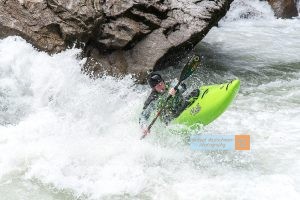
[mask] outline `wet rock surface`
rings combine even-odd
[[[296,4],[297,3],[293,0],[268,0],[269,3],[274,11],[275,16],[279,18],[290,18],[298,16],[298,12]]]
[[[185,53],[189,52],[226,13],[232,0],[195,0],[189,1],[181,0],[80,0],[1,0],[0,5],[0,38],[12,35],[20,35],[39,49],[52,53],[59,52],[75,44],[84,50],[85,56],[88,57],[85,69],[97,76],[105,71],[110,74],[117,75],[131,73],[143,80],[148,70],[159,70],[172,65],[182,58]]]

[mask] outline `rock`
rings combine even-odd
[[[76,41],[87,42],[92,35],[95,26],[101,21],[103,14],[99,9],[100,5],[95,4],[91,5],[88,0],[86,4],[85,1],[61,0],[25,0],[21,1],[15,0],[4,0],[0,2],[0,25],[1,29],[0,34],[1,38],[11,35],[17,35],[21,36],[30,42],[39,49],[52,53],[59,52],[65,49]]]
[[[294,0],[268,0],[269,3],[274,11],[276,17],[281,18],[291,18],[297,16],[298,16],[298,12],[296,4]]]
[[[95,78],[101,77],[103,75],[107,74],[111,75],[118,76],[125,74],[126,74],[126,67],[127,65],[123,56],[123,52],[119,50],[113,52],[109,54],[101,54],[97,48],[93,48],[90,52],[91,54],[88,60],[84,70],[85,71],[92,77]]]
[[[158,70],[165,68],[177,62],[201,40],[207,33],[226,13],[232,0],[128,0],[48,0],[1,0],[0,5],[0,37],[5,37],[11,35],[20,35],[39,49],[52,53],[61,51],[72,45],[76,44],[84,49],[84,54],[88,57],[85,70],[92,71],[94,75],[98,76],[104,71],[110,74],[119,75],[130,73],[135,74],[137,78],[144,79],[146,72],[153,69]]]
[[[129,1],[111,1],[106,6],[111,9],[106,9],[106,15],[112,17],[111,24],[104,25],[103,32],[109,32],[109,35],[101,35],[105,38],[100,40],[101,46],[109,47],[111,50],[118,49],[122,49],[121,53],[123,58],[122,63],[127,63],[126,72],[135,74],[137,78],[143,80],[146,76],[146,72],[150,70],[160,70],[169,66],[173,65],[183,58],[207,33],[225,14],[229,8],[231,1],[210,1],[206,0],[198,1],[173,0],[165,1],[141,1],[136,0],[134,4]],[[122,22],[124,17],[140,23],[134,23],[130,22],[131,25],[123,26],[129,23]],[[123,17],[119,23],[115,18],[120,20],[119,16]]]
[[[134,20],[128,18],[122,17],[104,24],[101,27],[101,31],[98,37],[97,42],[102,45],[111,50],[115,50],[124,48],[128,45],[130,45],[130,42],[134,40],[134,38],[144,34],[144,35],[150,32],[150,31],[147,26],[142,23],[134,21]]]
[[[54,22],[57,22],[57,17],[47,10],[47,4],[42,1],[32,2],[28,1],[20,3],[19,1],[13,0],[6,0],[0,2],[0,19],[1,33],[0,37],[5,37],[9,35],[18,35],[23,37],[27,40],[32,43],[37,47],[46,51],[53,52],[61,50],[66,48],[65,43],[61,38],[61,34],[59,24]]]

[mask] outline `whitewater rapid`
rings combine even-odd
[[[275,19],[267,3],[254,0],[234,2],[226,16],[217,27],[213,28],[198,46],[197,51],[204,56],[203,66],[186,82],[190,90],[200,85],[225,82],[233,78],[239,78],[241,82],[241,89],[236,99],[228,110],[213,123],[198,132],[212,134],[251,134],[251,151],[204,152],[191,150],[185,139],[177,135],[173,135],[159,123],[145,140],[139,141],[141,133],[138,124],[138,117],[149,91],[147,86],[136,84],[130,75],[120,79],[109,76],[94,80],[83,74],[81,70],[85,60],[80,58],[80,49],[70,49],[58,54],[50,55],[38,51],[20,37],[10,37],[0,40],[0,200],[64,200],[87,199],[253,199],[300,199],[300,69],[300,18],[287,20]],[[165,77],[173,77],[179,74],[179,68],[166,70]],[[249,13],[248,18],[244,17],[242,13]]]

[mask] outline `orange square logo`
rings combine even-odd
[[[235,150],[250,150],[250,135],[235,135]]]

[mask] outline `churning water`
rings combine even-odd
[[[258,1],[240,1],[233,2],[230,11],[217,27],[213,28],[198,46],[197,51],[204,56],[203,66],[187,82],[190,89],[203,84],[221,83],[234,78],[241,79],[241,89],[236,99],[228,110],[212,124],[198,131],[213,134],[251,134],[251,151],[203,152],[191,150],[181,137],[171,134],[164,128],[157,126],[144,141],[138,140],[141,134],[137,121],[144,101],[148,93],[148,87],[136,85],[130,76],[120,79],[109,77],[93,80],[84,75],[80,69],[85,61],[78,58],[79,50],[73,49],[51,56],[38,51],[19,37],[10,37],[0,40],[0,200],[64,200],[87,199],[251,199],[300,199],[300,42],[300,18],[287,20],[275,19],[267,3]]]

